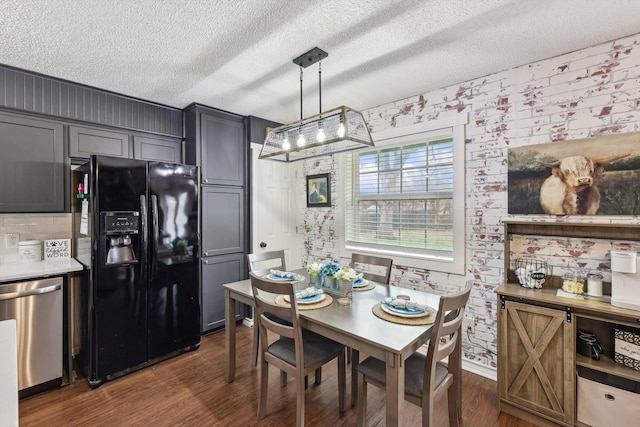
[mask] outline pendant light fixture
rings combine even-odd
[[[341,106],[322,113],[321,70],[321,61],[329,55],[324,51],[316,47],[292,61],[300,67],[300,114],[301,120],[269,130],[263,145],[259,158],[275,160],[285,162],[292,162],[310,158],[355,150],[375,146],[362,113],[345,106]],[[320,114],[303,119],[303,100],[302,93],[303,69],[315,63],[319,64],[318,72],[319,84],[319,108]]]

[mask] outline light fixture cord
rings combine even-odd
[[[321,73],[322,73],[321,69],[321,65],[322,61],[319,61],[319,112],[321,115],[322,111],[322,98],[321,79]]]
[[[303,117],[303,69],[301,65],[300,70],[300,118],[302,121]]]

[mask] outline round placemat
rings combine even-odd
[[[433,324],[435,320],[436,314],[436,310],[430,307],[428,307],[430,313],[428,316],[412,318],[406,318],[392,315],[382,310],[380,302],[372,307],[373,313],[378,317],[391,322],[394,323],[406,325],[426,325]]]
[[[370,281],[369,282],[366,286],[358,287],[352,287],[352,290],[356,292],[372,290],[373,289],[375,289],[376,285]]]
[[[308,304],[298,304],[298,310],[310,310],[322,308],[328,306],[333,302],[333,298],[329,294],[325,294],[326,298],[323,300],[316,303]],[[284,299],[284,295],[278,295],[275,300],[275,304],[286,306],[290,306],[289,302]]]

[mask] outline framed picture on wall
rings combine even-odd
[[[307,207],[331,207],[330,180],[330,174],[326,174],[310,175],[306,177],[307,199]]]

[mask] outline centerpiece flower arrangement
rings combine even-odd
[[[324,277],[332,278],[336,278],[333,276],[339,271],[343,269],[343,267],[339,264],[335,262],[331,261],[322,266],[320,271],[320,275]]]
[[[345,280],[353,282],[362,277],[364,275],[361,273],[357,273],[354,269],[347,267],[345,267],[340,270],[339,270],[335,273],[334,273],[333,277],[338,280]]]
[[[319,276],[324,265],[316,262],[312,262],[314,263],[308,265],[307,268],[307,272],[309,273],[310,277],[310,283],[315,284],[320,284],[322,283],[318,283],[318,276]]]

